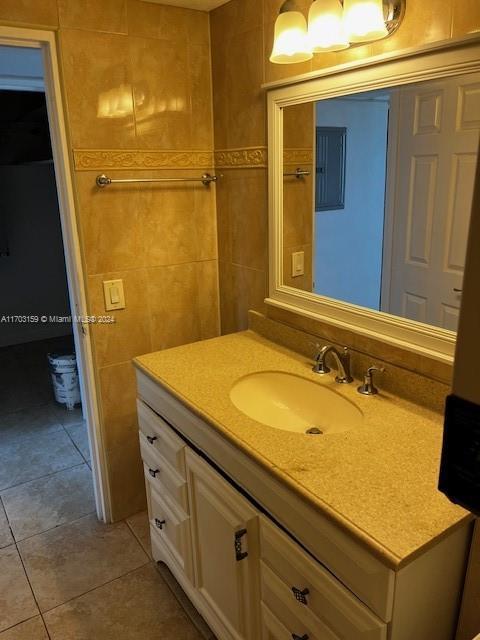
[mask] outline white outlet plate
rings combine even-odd
[[[305,256],[304,251],[299,251],[301,252],[296,252],[292,253],[292,277],[296,277],[304,275],[305,271],[304,264]]]

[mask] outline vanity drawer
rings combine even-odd
[[[292,619],[292,625],[288,628],[276,617],[266,605],[263,601],[261,604],[261,640],[291,640],[295,635],[300,639],[305,638],[305,640],[314,640],[314,637],[310,629],[307,629],[303,623],[297,620]],[[330,636],[322,636],[322,640],[330,640]]]
[[[180,475],[185,479],[185,443],[173,430],[165,421],[140,400],[137,400],[137,407],[139,426],[141,431],[144,435],[152,449],[157,450]]]
[[[147,482],[162,496],[168,495],[171,500],[176,503],[178,507],[187,513],[189,512],[188,503],[188,495],[187,486],[185,480],[156,450],[152,449],[143,433],[139,433],[141,454],[143,460],[145,477]]]
[[[333,635],[330,631],[327,630],[318,635],[317,630],[310,627],[306,622],[299,619],[292,613],[287,614],[288,620],[284,623],[278,618],[264,602],[261,602],[261,640],[292,640],[292,638],[300,640],[338,640],[338,636]]]
[[[320,564],[313,559],[297,544],[262,515],[261,522],[261,569],[262,599],[269,608],[288,628],[291,615],[314,631],[314,638],[340,638],[344,640],[383,640],[386,636],[387,625],[374,614]]]
[[[153,487],[150,487],[148,496],[150,527],[153,540],[157,540],[166,550],[181,571],[191,579],[192,574],[191,546],[189,516],[169,500],[168,496],[161,497]]]

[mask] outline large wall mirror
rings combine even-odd
[[[272,90],[269,96],[270,142],[277,152],[270,165],[270,192],[272,229],[270,302],[371,334],[447,361],[452,357],[461,300],[463,275],[480,137],[480,67],[477,39],[453,46],[382,63],[363,69],[351,68],[329,76]]]

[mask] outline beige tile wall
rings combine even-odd
[[[290,286],[312,292],[313,285],[312,262],[313,239],[314,181],[314,168],[313,164],[314,152],[314,106],[312,102],[298,105],[292,105],[285,109],[283,119],[284,169],[285,173],[293,173],[298,168],[309,171],[310,175],[300,179],[289,176],[284,179],[284,213],[283,217],[284,225],[283,241],[284,261],[283,283]],[[304,251],[305,257],[305,272],[303,276],[292,276],[292,252]],[[298,160],[299,151],[309,161]]]
[[[266,144],[266,124],[265,97],[260,85],[265,81],[263,61],[263,13],[261,3],[256,0],[233,0],[210,13],[211,36],[215,145],[216,150],[247,148],[264,149]],[[228,333],[248,326],[248,308],[264,310],[263,304],[267,283],[267,174],[266,161],[259,166],[253,157],[245,163],[249,168],[222,168],[223,178],[218,185],[217,198],[221,314],[222,332]]]
[[[389,38],[370,45],[359,46],[343,52],[317,55],[310,62],[291,65],[273,65],[268,59],[272,48],[274,25],[282,0],[232,0],[209,14],[211,26],[215,149],[250,147],[264,147],[266,143],[265,116],[266,99],[259,89],[261,83],[286,78],[325,67],[434,41],[447,39],[480,30],[480,4],[475,0],[409,0],[405,20],[396,34]],[[222,331],[227,332],[242,329],[247,326],[246,304],[258,311],[264,311],[263,299],[267,293],[267,267],[253,271],[251,252],[249,263],[243,257],[234,259],[230,253],[221,250],[219,263]],[[231,212],[231,190],[235,183],[235,199],[242,195],[242,201],[248,197],[248,169],[242,169],[243,176],[232,177],[236,170],[231,169],[222,187],[223,192],[217,203],[217,212],[220,228],[220,248],[225,237],[233,244],[238,233],[244,233],[241,222]],[[250,247],[258,247],[259,255],[267,255],[267,239],[262,230],[267,223],[266,197],[254,207],[261,220],[249,225]],[[451,371],[438,371],[434,363],[427,362],[417,365],[428,372],[433,368],[435,377],[444,380],[450,379]],[[237,51],[240,41],[247,53],[248,68]],[[257,180],[267,184],[267,168],[258,171]],[[252,56],[251,52],[257,50],[262,39],[263,56]],[[311,4],[309,0],[298,0],[305,12]],[[294,326],[300,317],[291,314],[288,320]],[[238,99],[231,105],[230,98],[233,88]],[[304,241],[299,239],[297,246],[293,241],[291,245],[301,247]],[[249,286],[249,291],[239,290],[238,286]],[[261,280],[266,284],[262,295]],[[233,277],[234,271],[243,277]],[[405,367],[411,367],[407,357]]]
[[[114,312],[116,324],[93,327],[93,343],[114,519],[120,519],[144,508],[144,486],[138,446],[134,372],[130,359],[139,354],[217,335],[219,331],[217,241],[214,188],[181,185],[146,189],[140,186],[97,189],[93,183],[101,168],[113,177],[138,176],[197,176],[213,168],[213,137],[209,21],[207,13],[128,0],[1,0],[0,23],[57,28],[70,140],[75,157],[75,183],[90,314],[105,314],[102,285],[104,279],[123,278],[127,309]]]

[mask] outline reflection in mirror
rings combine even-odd
[[[469,74],[450,78],[344,96],[284,107],[283,281],[286,285],[364,307],[455,331],[457,324],[480,131],[480,74]]]

